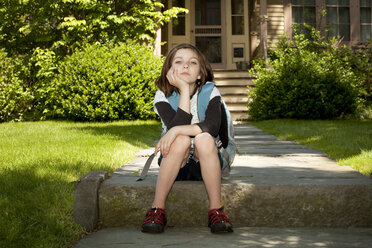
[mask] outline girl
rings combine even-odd
[[[189,44],[180,44],[173,48],[169,53],[164,63],[160,77],[156,81],[156,85],[159,89],[156,94],[154,102],[156,112],[160,117],[164,127],[167,131],[158,142],[155,148],[155,154],[160,151],[159,163],[160,167],[156,186],[155,197],[152,208],[147,212],[145,220],[142,225],[142,232],[163,232],[166,221],[165,201],[175,180],[203,180],[208,194],[210,210],[208,214],[209,226],[212,232],[232,232],[232,225],[221,205],[221,171],[222,161],[221,156],[216,146],[216,139],[220,132],[221,120],[221,96],[216,87],[213,88],[205,114],[205,121],[199,120],[197,104],[197,99],[205,84],[213,80],[213,73],[209,63],[197,48]],[[178,99],[178,107],[175,111],[168,100],[172,95]]]

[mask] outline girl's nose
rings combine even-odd
[[[184,68],[188,68],[189,66],[189,64],[188,63],[184,63]]]

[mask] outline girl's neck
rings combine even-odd
[[[189,93],[190,91],[190,96],[194,95],[195,92],[197,87],[196,88],[196,83],[192,84],[190,84],[189,87],[190,87],[189,90],[190,88]]]

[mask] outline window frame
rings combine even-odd
[[[343,37],[343,40],[348,41],[352,40],[351,39],[351,36],[350,31],[351,33],[350,16],[350,0],[348,5],[333,4],[327,4],[327,1],[325,8],[327,9],[327,13],[329,8],[335,9],[337,19],[335,23],[328,23],[328,21],[326,21],[327,23],[327,29],[329,29],[331,25],[337,27],[336,30],[332,30],[337,34],[334,36],[339,36],[341,32],[341,26],[346,25],[348,25],[348,37]],[[347,22],[341,22],[341,11],[343,8],[347,8],[348,12],[348,18]],[[329,37],[329,34],[331,33],[327,33],[327,37]]]
[[[291,27],[292,31],[291,30],[291,35],[293,35],[293,27],[292,29],[294,16],[293,9],[296,8],[301,9],[302,11],[302,18],[301,22],[296,22],[296,24],[300,25],[300,29],[302,29],[304,25],[308,25],[312,26],[316,28],[317,26],[316,6],[316,1],[314,0],[314,5],[300,4],[292,4],[292,0],[291,3],[291,13],[292,11],[291,18],[292,23]],[[313,23],[308,23],[306,22],[305,13],[307,8],[310,8],[308,7],[316,9],[315,10]]]
[[[371,30],[371,32],[372,34],[372,3],[371,6],[360,6],[360,10],[362,8],[369,8],[371,11],[371,22],[369,23],[362,23],[360,19],[360,29],[363,26],[369,26]],[[370,42],[368,41],[362,41],[362,31],[360,34],[360,38],[361,42]],[[372,39],[372,35],[371,35],[371,39]],[[361,20],[361,15],[360,18]]]
[[[361,26],[360,19],[360,1],[350,0],[349,3],[349,19],[350,31],[349,29],[350,37],[350,41],[342,41],[341,44],[349,45],[353,45],[357,44],[361,42],[361,38],[360,27]],[[325,16],[321,16],[320,13],[322,10],[326,9],[327,5],[326,4],[326,0],[316,0],[315,19],[316,17],[316,28],[321,31],[322,36],[326,37],[325,29],[327,25]],[[285,32],[289,37],[289,39],[292,39],[292,0],[284,0],[284,18]]]
[[[242,33],[235,33],[233,32],[234,28],[233,26],[231,27],[231,31],[232,35],[236,36],[239,35],[245,35],[245,25],[244,21],[245,11],[245,2],[244,0],[240,0],[242,1],[243,8],[242,9],[242,13],[233,13],[233,0],[231,2],[231,25],[235,25],[234,24],[234,20],[233,22],[234,17],[238,17],[243,18],[243,20]]]
[[[183,14],[178,14],[178,15],[177,19],[173,19],[171,22],[172,24],[171,32],[173,36],[185,36],[186,34],[186,13],[181,13]],[[171,0],[172,6],[173,7],[178,7],[185,8],[186,4],[186,0],[183,0],[183,4],[180,5],[182,6],[177,6],[180,4],[175,4],[175,1],[173,0]],[[179,33],[175,32],[178,25],[180,28],[181,26],[183,33]],[[181,21],[179,20],[184,20],[178,24],[176,24],[177,21]]]

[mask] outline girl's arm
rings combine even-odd
[[[160,151],[163,157],[165,157],[168,155],[170,147],[174,140],[178,135],[191,136],[195,136],[203,132],[197,124],[189,124],[191,125],[186,125],[176,126],[172,128],[160,139],[155,148],[155,154],[156,154]]]
[[[167,74],[167,78],[170,84],[174,86],[179,90],[180,94],[179,106],[178,107],[187,113],[190,114],[190,85],[185,81],[180,78],[178,74],[179,72],[173,67],[171,67]]]
[[[208,108],[207,106],[205,121],[201,123],[186,125],[181,125],[172,127],[159,141],[155,149],[156,154],[159,150],[164,158],[169,152],[170,147],[174,140],[178,135],[195,136],[203,132],[208,132],[215,138],[219,133],[220,126],[221,120],[221,100],[220,96],[215,96],[209,103]]]
[[[169,103],[164,100],[164,101],[155,102],[155,110],[167,128],[169,130],[175,126],[184,125],[190,124],[192,119],[192,115],[179,108],[178,108],[176,112],[171,106]]]
[[[166,99],[164,93],[158,90],[156,94],[154,103],[156,112],[160,117],[166,126],[168,130],[175,126],[182,125],[191,124],[192,115],[190,113],[190,85],[184,81],[178,76],[178,72],[172,67],[167,74],[167,78],[170,84],[174,86],[179,90],[180,94],[180,98],[177,111],[174,111]]]

